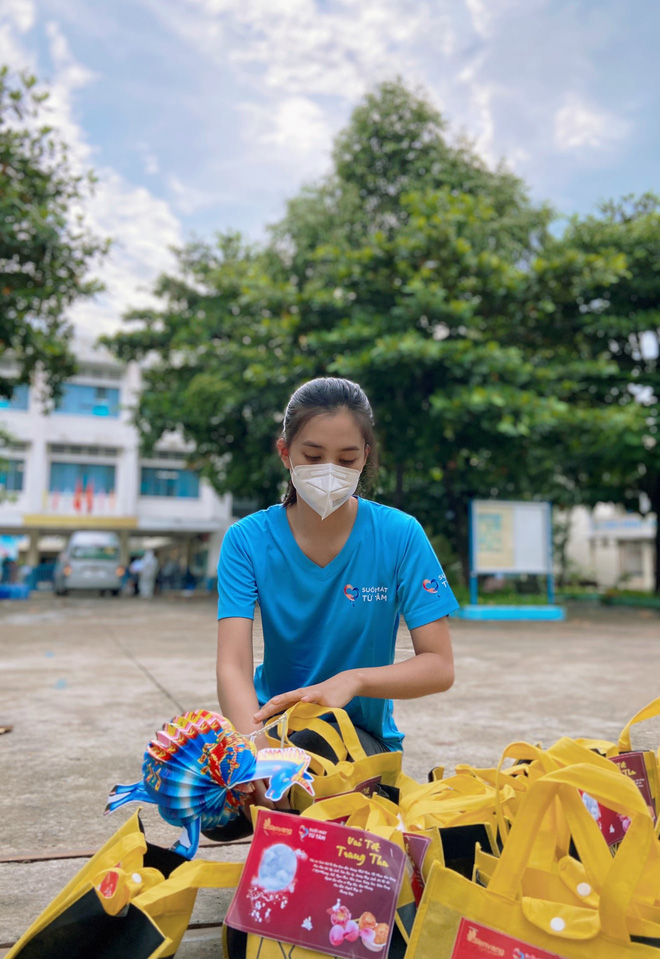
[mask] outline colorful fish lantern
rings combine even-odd
[[[158,731],[145,750],[141,781],[128,785],[116,785],[110,793],[105,815],[129,802],[147,802],[156,804],[163,819],[174,826],[183,826],[183,831],[173,850],[189,859],[193,858],[197,850],[201,831],[224,825],[239,816],[245,795],[237,786],[259,779],[270,779],[266,797],[276,803],[295,782],[313,796],[312,777],[308,770],[310,755],[297,747],[257,750],[253,741],[237,732],[231,722],[218,713],[200,709],[175,717]]]

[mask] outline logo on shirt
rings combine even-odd
[[[360,594],[360,591],[359,587],[355,587],[348,583],[344,588],[343,592],[346,597],[351,603],[354,607],[356,601]]]
[[[374,601],[383,601],[387,603],[389,587],[383,586],[357,587],[347,584],[344,588],[343,593],[350,602],[354,607],[356,602],[360,597],[363,603],[370,603]]]
[[[437,578],[431,579],[424,579],[422,583],[423,590],[433,594],[437,594],[441,585],[446,588],[448,585],[445,574],[441,573]]]

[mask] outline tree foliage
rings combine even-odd
[[[589,220],[572,222],[559,240],[548,231],[554,212],[529,200],[523,183],[504,168],[490,170],[466,143],[450,143],[442,117],[420,96],[396,82],[381,85],[358,106],[335,144],[333,174],[294,197],[264,248],[249,248],[235,235],[221,235],[212,243],[195,243],[178,252],[179,272],[158,281],[161,309],[133,311],[129,324],[110,344],[120,357],[146,359],[146,388],[136,414],[146,445],[153,445],[165,430],[180,429],[196,445],[196,460],[219,491],[254,497],[263,506],[277,498],[283,475],[272,449],[287,396],[307,377],[328,374],[350,377],[363,385],[374,406],[382,449],[378,498],[416,514],[432,535],[447,536],[467,567],[467,502],[474,497],[547,497],[566,506],[588,501],[597,479],[594,464],[623,462],[617,451],[629,446],[631,463],[638,455],[647,411],[632,392],[621,393],[638,364],[633,348],[626,372],[620,358],[629,349],[623,324],[617,353],[603,323],[621,315],[635,268],[631,265],[634,243],[620,243]]]
[[[0,396],[9,396],[15,383],[28,382],[37,365],[41,363],[54,390],[74,371],[75,363],[69,348],[72,331],[66,317],[68,308],[79,298],[89,296],[100,289],[100,284],[87,278],[91,261],[105,250],[106,244],[93,236],[84,228],[79,211],[90,177],[74,173],[68,158],[66,146],[45,121],[43,105],[48,93],[38,91],[35,78],[30,76],[12,77],[5,67],[0,72],[0,356],[9,352],[18,370],[17,378],[0,378]]]

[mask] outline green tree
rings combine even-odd
[[[132,327],[110,342],[123,359],[148,357],[146,386],[136,417],[147,444],[153,444],[165,430],[178,428],[195,443],[197,460],[219,491],[252,496],[262,505],[272,502],[281,486],[281,466],[272,454],[282,410],[290,392],[309,376],[331,374],[352,377],[365,387],[375,407],[382,450],[379,498],[416,514],[430,533],[450,539],[467,573],[467,502],[474,497],[549,497],[566,506],[583,500],[582,482],[593,474],[584,464],[584,450],[599,450],[605,434],[621,442],[639,416],[640,405],[614,406],[605,402],[614,368],[611,355],[592,346],[592,317],[583,305],[603,301],[626,274],[626,256],[615,247],[592,250],[554,239],[548,231],[553,211],[530,203],[522,182],[503,169],[490,171],[465,144],[449,145],[441,118],[427,102],[398,83],[382,85],[357,108],[335,147],[333,173],[319,185],[307,187],[292,201],[264,250],[246,248],[236,236],[222,236],[213,244],[194,244],[178,252],[179,272],[158,282],[161,309],[131,313]]]
[[[636,512],[646,499],[647,508],[660,518],[660,295],[660,197],[648,194],[639,197],[629,196],[618,202],[604,203],[595,215],[571,220],[562,240],[563,245],[588,256],[610,255],[613,250],[624,258],[625,268],[617,281],[600,295],[584,299],[580,304],[583,334],[580,349],[585,357],[604,357],[611,374],[600,389],[588,384],[594,404],[607,420],[616,416],[625,423],[625,429],[617,431],[607,429],[585,449],[572,450],[568,465],[579,475],[586,503],[593,505],[601,501],[610,501]],[[658,521],[655,542],[655,591],[660,594],[660,525]]]
[[[273,455],[274,442],[291,385],[304,379],[311,367],[300,352],[294,350],[297,290],[288,280],[277,280],[266,272],[264,253],[245,245],[238,234],[221,234],[214,243],[196,242],[177,252],[178,274],[160,277],[154,291],[162,303],[161,308],[134,310],[126,318],[131,328],[103,340],[122,360],[146,360],[143,370],[143,389],[135,416],[145,452],[151,451],[164,432],[178,429],[195,444],[194,463],[221,493],[229,492],[255,500],[261,506],[269,505],[280,495],[281,467]]]
[[[84,200],[91,176],[75,174],[68,159],[66,146],[45,121],[43,106],[48,94],[38,90],[33,76],[12,77],[5,67],[0,72],[0,357],[9,353],[17,370],[17,377],[0,377],[0,396],[10,396],[15,384],[28,382],[37,365],[41,364],[54,391],[76,368],[70,349],[72,330],[66,316],[68,308],[79,298],[89,296],[102,288],[86,276],[95,257],[105,251],[107,245],[90,234],[77,211]]]

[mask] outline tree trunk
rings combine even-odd
[[[395,470],[396,482],[394,494],[394,507],[400,510],[403,509],[404,475],[404,467],[402,463],[397,463]]]
[[[654,575],[654,591],[656,595],[660,595],[660,472],[656,477],[655,485],[650,496],[651,509],[655,513],[656,519],[656,527],[654,545],[654,560],[655,564]]]
[[[468,519],[469,499],[454,492],[453,475],[454,465],[448,463],[445,469],[445,487],[447,494],[448,504],[453,514],[452,524],[453,528],[452,544],[460,562],[464,585],[469,586],[470,580],[470,565]]]

